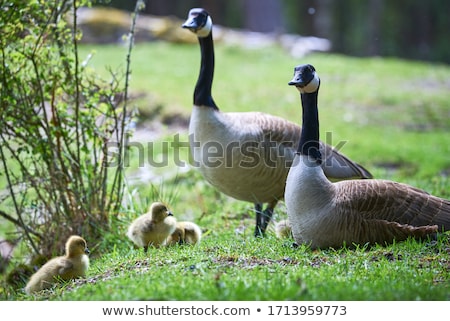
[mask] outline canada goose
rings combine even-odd
[[[285,219],[275,223],[275,233],[278,238],[287,238],[292,236],[292,230],[290,225],[289,220]]]
[[[181,222],[177,222],[175,231],[168,237],[167,241],[167,245],[184,244],[197,244],[201,241],[202,232],[199,226],[192,222],[185,221]]]
[[[254,203],[256,214],[255,236],[263,236],[277,202],[283,198],[286,178],[295,153],[295,143],[299,140],[301,128],[297,125],[282,118],[259,112],[236,112],[224,113],[220,112],[211,95],[214,70],[214,50],[212,32],[212,20],[207,11],[201,8],[190,9],[188,20],[181,26],[197,34],[201,51],[201,60],[200,71],[194,92],[192,112],[189,127],[190,146],[193,159],[205,179],[213,186],[223,193],[236,199]],[[324,168],[326,176],[335,180],[372,177],[368,171],[339,153],[328,145],[321,143],[322,153],[327,156]],[[262,212],[262,203],[268,203],[267,208]]]
[[[166,240],[176,228],[176,220],[168,209],[166,205],[160,202],[153,202],[151,205],[148,213],[142,215],[133,221],[129,227],[127,234],[128,237],[133,243],[139,247],[143,247],[145,252],[147,252],[149,246],[153,246],[157,248],[166,244]]]
[[[66,243],[65,256],[56,257],[50,260],[41,267],[37,272],[32,275],[25,288],[25,293],[30,294],[45,289],[49,288],[60,279],[66,281],[80,277],[84,277],[89,265],[89,259],[87,255],[89,252],[86,242],[81,236],[73,235],[69,237]]]
[[[421,238],[439,231],[446,231],[450,229],[450,201],[433,196],[424,191],[408,185],[386,180],[358,180],[331,182],[327,179],[321,166],[322,159],[319,147],[318,91],[320,86],[320,80],[313,65],[301,65],[294,68],[294,76],[289,85],[295,86],[300,93],[303,113],[303,127],[298,150],[286,181],[285,200],[289,219],[296,242],[310,244],[311,248],[322,248],[371,244],[385,245],[395,241],[402,241],[409,237]]]

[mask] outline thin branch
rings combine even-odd
[[[72,43],[74,47],[74,52],[75,62],[74,66],[75,70],[74,74],[75,78],[75,128],[76,135],[77,153],[77,160],[79,163],[81,158],[80,156],[81,152],[80,137],[80,118],[79,120],[80,114],[80,82],[78,73],[79,69],[78,45],[77,36],[77,9],[78,9],[77,5],[77,1],[72,1],[73,9],[73,20]]]
[[[128,99],[129,81],[131,73],[131,54],[133,47],[135,38],[135,34],[136,22],[138,17],[138,13],[146,7],[145,1],[141,0],[137,0],[135,8],[132,16],[132,20],[129,33],[128,40],[128,50],[126,58],[125,89],[124,87],[124,105],[122,115],[120,130],[120,139],[119,143],[118,164],[119,167],[115,174],[112,192],[116,187],[118,192],[117,198],[118,200],[122,199],[123,193],[123,187],[122,187],[124,176],[123,178],[124,165],[123,158],[128,138],[126,133],[127,115]],[[119,202],[116,202],[114,210],[117,211],[119,206]]]
[[[3,148],[0,144],[0,157],[2,161],[5,172],[6,180],[7,178],[8,188],[10,189],[11,197],[12,198],[16,213],[17,213],[19,224],[19,226],[24,227],[26,226],[22,218],[15,195],[12,189],[12,183],[9,171],[6,162],[5,154],[4,153]],[[24,228],[25,234],[25,235],[29,241],[35,253],[39,253],[39,252],[34,242],[29,233],[28,229]],[[2,135],[2,140],[4,139]]]
[[[40,238],[43,236],[39,233],[33,230],[27,226],[22,224],[20,221],[9,215],[5,212],[1,210],[0,211],[0,216],[13,223],[14,225],[22,227],[25,230],[31,234],[32,234]]]

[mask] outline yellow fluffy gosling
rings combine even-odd
[[[202,236],[202,232],[199,226],[192,222],[185,221],[183,222],[179,222],[176,224],[176,228],[174,232],[168,237],[167,241],[167,245],[184,244],[193,244],[191,245],[198,244],[200,241]]]
[[[31,277],[25,288],[26,293],[29,294],[49,288],[59,280],[67,281],[68,280],[80,277],[84,277],[89,265],[89,259],[87,255],[89,252],[86,242],[81,236],[73,235],[66,241],[66,255],[54,258],[50,260],[46,263],[35,273]]]
[[[176,220],[168,209],[166,205],[160,202],[156,202],[151,205],[148,213],[142,215],[133,221],[128,230],[127,235],[132,242],[139,247],[143,247],[145,252],[147,251],[149,246],[153,246],[157,248],[166,244],[167,239],[174,231],[176,227]]]
[[[275,232],[277,237],[280,238],[285,238],[292,237],[292,229],[290,225],[289,224],[289,220],[287,219],[279,221],[275,225]]]

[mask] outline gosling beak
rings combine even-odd
[[[89,253],[90,255],[90,250],[87,248],[86,247],[84,252],[86,252],[84,253],[88,255]]]
[[[168,211],[167,214],[169,216],[173,216],[173,213],[170,211]]]

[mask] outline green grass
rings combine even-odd
[[[450,246],[448,239],[442,236],[437,243],[409,241],[384,248],[376,247],[372,249],[311,251],[307,247],[292,248],[289,242],[282,242],[272,237],[260,240],[255,239],[250,235],[235,235],[233,231],[224,231],[223,234],[213,233],[204,239],[203,243],[197,247],[177,247],[152,250],[147,254],[127,247],[115,248],[93,262],[87,281],[78,281],[45,293],[36,299],[66,300],[271,300],[448,300],[448,253],[440,253],[440,249]]]
[[[168,166],[154,169],[144,157],[145,170],[139,168],[138,153],[133,151],[128,175],[139,178],[148,173],[148,180],[131,180],[123,211],[114,222],[113,233],[107,234],[101,244],[91,244],[91,265],[86,281],[75,281],[33,297],[24,296],[19,290],[5,289],[1,294],[7,300],[295,300],[450,300],[450,239],[448,233],[439,236],[438,241],[409,241],[384,247],[312,251],[305,247],[291,248],[292,240],[277,240],[271,230],[265,239],[253,238],[254,220],[253,205],[235,200],[219,193],[207,184],[195,169],[177,168],[170,155]],[[442,197],[450,198],[450,82],[450,66],[377,58],[356,58],[327,54],[313,54],[301,59],[293,59],[277,47],[255,51],[217,45],[213,97],[222,111],[264,111],[300,122],[301,110],[298,92],[287,85],[297,64],[310,63],[315,66],[322,80],[319,101],[319,113],[322,139],[333,145],[344,143],[341,152],[365,166],[378,178],[386,178],[410,184]],[[161,123],[164,115],[178,114],[188,118],[192,104],[192,95],[199,68],[199,48],[195,45],[179,45],[164,43],[136,44],[132,56],[131,92],[142,95],[135,102],[141,112],[140,124],[158,124],[159,135],[140,136],[140,141],[154,143],[152,152],[160,156],[174,154],[170,143],[178,133],[182,142],[187,142],[187,128]],[[144,253],[133,248],[125,235],[128,224],[155,199],[169,200],[176,218],[193,220],[206,230],[200,246],[165,248]],[[111,46],[82,46],[82,55],[96,51],[90,63],[97,72],[107,75],[106,66],[124,69],[126,48]],[[277,220],[286,217],[284,204],[280,202],[275,214]],[[188,150],[182,150],[180,158],[188,160]],[[168,148],[164,148],[163,142],[169,142]]]

